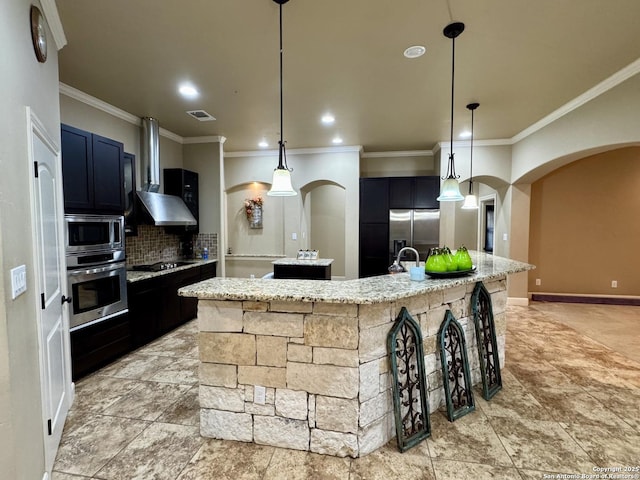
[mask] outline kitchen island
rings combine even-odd
[[[462,326],[468,339],[475,339],[470,304],[471,294],[476,283],[482,281],[491,295],[501,364],[503,364],[506,326],[506,278],[508,274],[526,271],[533,265],[471,251],[476,271],[468,276],[435,280],[411,281],[407,273],[336,282],[319,282],[311,280],[276,280],[225,278],[210,279],[180,289],[180,295],[198,298],[200,377],[201,434],[206,437],[228,439],[309,451],[329,455],[358,457],[376,450],[395,436],[390,367],[387,349],[387,336],[401,308],[405,307],[422,328],[430,412],[445,404],[437,345],[437,333],[447,310],[451,310]],[[467,347],[473,384],[480,382],[478,356],[474,341],[467,341]]]

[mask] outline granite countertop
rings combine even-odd
[[[140,271],[135,271],[127,270],[127,282],[132,283],[153,278],[160,276],[190,269],[194,267],[217,262],[217,259],[210,259],[204,260],[199,259],[195,260],[189,260],[189,264],[170,269],[157,271],[158,272]]]
[[[319,266],[323,267],[331,265],[334,259],[324,259],[322,258],[312,259],[283,258],[278,260],[273,261],[272,264],[277,265],[289,265],[296,266],[300,265],[311,266]]]
[[[330,281],[274,279],[218,278],[206,280],[181,288],[178,293],[183,296],[217,300],[286,301],[370,304],[392,301],[428,292],[443,290],[476,282],[493,280],[509,274],[535,269],[533,265],[497,256],[471,251],[471,256],[476,269],[474,273],[461,277],[445,279],[432,279],[428,277],[422,281],[411,281],[408,273],[389,275],[342,281]]]

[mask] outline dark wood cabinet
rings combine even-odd
[[[360,180],[360,223],[381,223],[388,222],[389,211],[389,182],[387,178],[364,178]]]
[[[136,178],[135,155],[128,153],[124,153],[123,158],[123,170],[124,192],[124,222],[125,234],[129,236],[137,236],[137,221]]]
[[[413,209],[438,209],[441,208],[437,199],[440,193],[440,177],[435,176],[414,177],[414,196]]]
[[[199,197],[198,174],[195,172],[179,168],[163,169],[164,185],[164,193],[181,197],[194,217],[199,223]],[[197,224],[180,227],[168,227],[167,231],[178,234],[182,234],[186,233],[195,234],[199,232],[199,226]]]
[[[439,209],[438,197],[440,185],[440,178],[436,176],[422,176],[420,177],[404,177],[360,178],[360,234],[359,277],[365,277],[386,274],[390,265],[389,250],[389,209]]]
[[[115,359],[131,351],[133,345],[128,314],[121,315],[70,333],[70,338],[72,365],[72,379],[76,380],[104,366]]]
[[[314,265],[282,265],[274,264],[274,279],[295,279],[318,280],[331,280],[331,265],[322,266]]]
[[[123,155],[123,144],[114,140],[88,132],[66,125],[61,125],[63,188],[66,213],[80,213],[123,214],[124,208]]]
[[[197,316],[197,298],[178,296],[177,291],[182,287],[216,276],[216,263],[204,265],[195,266],[188,269],[164,274],[150,279],[129,283],[128,288],[129,314],[134,348],[142,346],[192,319]]]

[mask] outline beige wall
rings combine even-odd
[[[529,273],[529,290],[533,292],[544,292],[607,295],[640,295],[640,278],[637,269],[640,264],[640,251],[637,246],[640,233],[640,147],[630,147],[586,157],[554,171],[531,185],[530,251],[529,261],[538,267]],[[611,288],[611,280],[618,280],[618,288]],[[536,277],[542,280],[541,286],[534,285]]]
[[[0,76],[0,163],[3,173],[0,180],[0,295],[0,477],[10,479],[42,479],[44,472],[44,445],[36,316],[38,294],[34,274],[30,196],[33,167],[28,157],[26,105],[30,107],[43,124],[51,138],[59,145],[58,63],[56,51],[51,32],[47,32],[49,43],[47,62],[43,64],[37,62],[32,45],[28,23],[30,4],[39,2],[30,0],[3,0],[0,4],[0,62],[3,70]],[[27,292],[11,300],[9,269],[26,264],[28,284]]]
[[[345,277],[345,244],[343,240],[345,236],[345,203],[346,193],[344,189],[336,185],[330,184],[321,184],[312,189],[307,198],[310,204],[310,212],[309,216],[310,230],[308,248],[319,250],[320,257],[333,259],[331,275],[335,277]]]
[[[437,174],[436,170],[434,154],[425,154],[417,156],[387,156],[363,157],[360,161],[361,177],[386,177],[409,176],[425,176]]]
[[[184,168],[198,173],[199,189],[199,229],[201,233],[220,233],[221,229],[220,207],[220,168],[221,150],[220,143],[214,141],[213,143],[187,144],[183,146],[183,160]]]
[[[327,183],[335,185],[344,190],[344,234],[340,240],[344,245],[344,277],[357,279],[359,242],[358,237],[360,160],[358,147],[341,147],[332,149],[294,150],[287,152],[288,164],[293,168],[292,179],[293,188],[302,193],[294,197],[284,197],[279,199],[282,203],[281,219],[283,225],[274,224],[278,230],[268,234],[264,232],[261,238],[264,245],[276,250],[268,253],[282,254],[288,257],[295,257],[300,248],[316,248],[309,244],[309,230],[311,226],[308,217],[311,213],[311,205],[305,205],[305,192],[311,192],[318,184]],[[238,197],[237,188],[245,189],[255,181],[270,188],[273,170],[277,164],[277,152],[261,152],[248,154],[236,154],[225,156],[223,167],[226,202],[224,214],[229,225],[225,226],[225,237],[230,240],[236,237],[236,242],[244,248],[246,241],[234,236],[231,220],[236,218],[239,202],[244,199],[245,191]],[[230,245],[235,253],[254,254],[254,251],[241,251],[235,245]],[[265,205],[274,204],[274,198],[267,197]],[[265,248],[261,245],[258,253],[266,253]],[[326,225],[325,228],[332,229],[333,225]],[[295,232],[297,239],[291,238]],[[327,252],[321,251],[321,257]],[[280,249],[280,238],[283,243]]]

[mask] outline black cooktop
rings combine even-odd
[[[177,261],[171,262],[157,262],[152,264],[148,264],[134,265],[132,268],[133,271],[139,271],[156,272],[176,268],[182,266],[187,265],[191,262]]]

